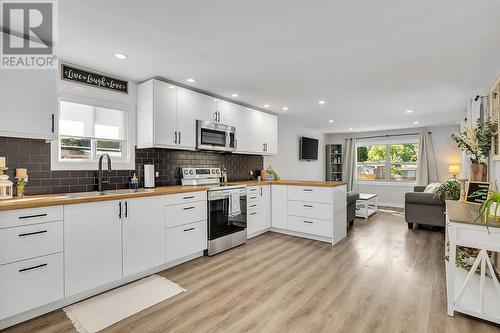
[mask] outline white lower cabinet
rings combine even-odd
[[[293,231],[315,235],[319,236],[328,237],[332,237],[332,230],[333,226],[331,220],[325,220],[312,218],[308,218],[295,216],[289,216],[288,221],[288,229]]]
[[[64,298],[63,287],[63,253],[57,253],[51,255],[39,257],[0,266],[0,320],[35,308]]]
[[[288,216],[288,205],[287,186],[277,185],[271,185],[271,201],[272,205],[271,212],[271,221],[272,227],[282,229],[287,229],[288,224],[287,220]]]
[[[126,199],[124,203],[126,209],[126,213],[123,218],[123,276],[128,276],[161,265],[165,263],[165,239],[163,234],[165,226],[165,221],[164,198],[160,196]]]
[[[171,262],[205,250],[207,247],[207,224],[206,220],[183,225],[167,229],[166,232],[166,261]]]
[[[264,185],[260,186],[252,186],[247,188],[247,236],[250,238],[254,237],[267,230],[271,227],[271,190],[270,185]]]
[[[71,296],[97,287],[122,278],[122,227],[121,216],[123,216],[122,201],[105,201],[105,202],[89,203],[64,206],[64,215],[65,287],[65,297]]]

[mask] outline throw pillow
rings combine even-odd
[[[424,191],[424,193],[435,193],[437,189],[438,189],[441,184],[442,183],[429,183],[431,184],[427,185]]]

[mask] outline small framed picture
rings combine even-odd
[[[468,181],[467,184],[466,194],[465,201],[471,203],[477,204],[481,204],[487,200],[489,194],[492,189],[493,184],[492,182],[488,182]]]

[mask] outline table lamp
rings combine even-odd
[[[456,176],[460,174],[460,165],[449,165],[448,170],[448,172],[452,174],[455,179],[458,177]]]

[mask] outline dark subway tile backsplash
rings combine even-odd
[[[105,177],[109,180],[109,184],[104,184],[104,189],[110,190],[128,188],[129,181],[134,173],[138,174],[142,187],[143,175],[143,164],[155,164],[155,170],[159,171],[159,176],[156,180],[156,186],[176,185],[180,183],[179,167],[218,167],[227,169],[229,181],[244,180],[249,179],[249,170],[263,169],[263,157],[259,155],[249,155],[192,151],[188,151],[154,148],[136,149],[136,170],[113,170],[109,172],[105,171]],[[4,137],[0,137],[0,156],[6,156],[9,179],[14,182],[15,168],[28,168],[29,181],[25,191],[26,195],[91,191],[97,191],[97,171],[50,171],[50,144],[43,140]]]

